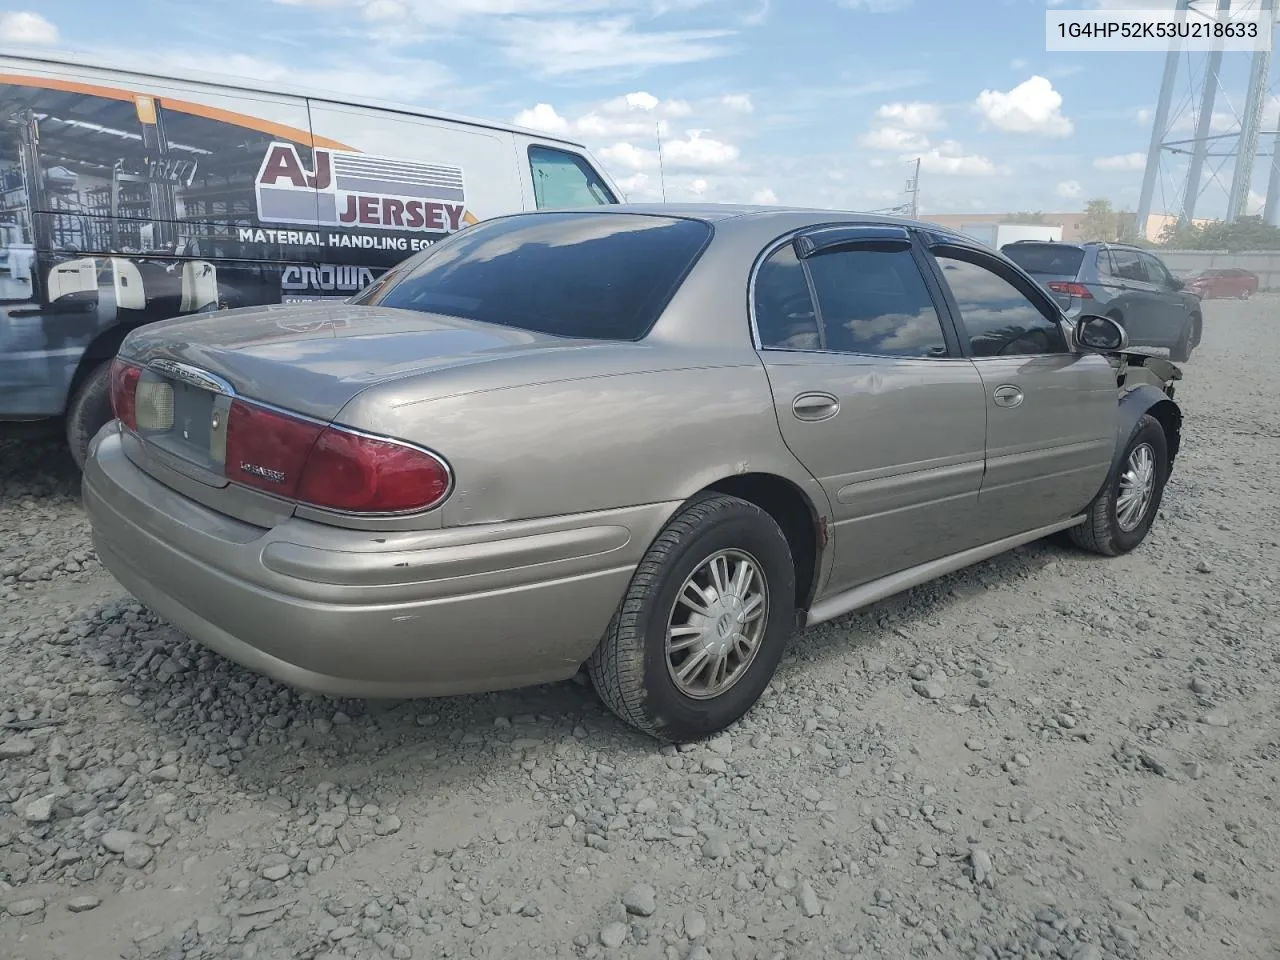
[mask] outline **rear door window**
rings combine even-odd
[[[597,172],[579,155],[566,151],[540,146],[530,146],[528,150],[536,205],[538,209],[550,209],[587,207],[617,203],[616,199]]]
[[[1084,251],[1081,247],[1061,244],[1016,243],[1007,245],[1001,248],[1001,252],[1028,273],[1035,275],[1076,276],[1083,261]]]
[[[705,247],[713,231],[708,223],[698,220],[636,214],[569,212],[518,215],[479,222],[431,249],[415,267],[390,284],[373,284],[352,301],[453,316],[563,337],[614,340],[636,340],[645,336]]]
[[[1119,278],[1136,282],[1148,283],[1154,281],[1149,276],[1141,258],[1136,251],[1119,249],[1114,249],[1111,251],[1115,267],[1115,275]]]

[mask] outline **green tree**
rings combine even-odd
[[[1013,224],[1021,224],[1040,225],[1044,223],[1044,216],[1040,211],[1032,212],[1023,211],[1012,214],[1006,222]]]
[[[1223,221],[1213,221],[1203,224],[1169,225],[1161,235],[1161,245],[1169,249],[1226,250],[1230,252],[1261,250],[1280,250],[1280,228],[1269,225],[1259,216],[1240,217],[1234,224]]]

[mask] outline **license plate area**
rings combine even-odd
[[[226,484],[225,469],[227,426],[231,403],[231,397],[147,370],[140,379],[137,391],[138,433],[156,451],[162,453],[169,466],[204,482],[220,486]],[[194,469],[183,469],[174,459]]]

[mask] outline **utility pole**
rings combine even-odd
[[[1223,54],[1222,43],[1216,43],[1208,55],[1194,143],[1184,191],[1183,205],[1179,221],[1181,227],[1193,222],[1196,204],[1201,190],[1201,177],[1208,150],[1208,139],[1211,129],[1212,116],[1219,85],[1219,73]],[[1232,0],[1217,0],[1218,22],[1225,20]]]
[[[918,218],[918,203],[920,166],[921,162],[920,158],[916,158],[914,165],[914,172],[912,177],[908,179],[906,186],[906,191],[909,196],[909,217],[914,220]]]
[[[1271,56],[1269,48],[1253,52],[1249,80],[1226,215],[1226,222],[1232,223],[1246,213],[1253,176],[1267,83],[1270,71]],[[1273,0],[1262,0],[1261,6],[1263,17],[1262,29],[1273,31]]]
[[[1138,237],[1145,237],[1159,171],[1162,144],[1168,130],[1168,119],[1181,50],[1179,41],[1175,38],[1171,41],[1166,57],[1158,100],[1152,123],[1152,131],[1135,222],[1135,232]],[[1180,22],[1184,20],[1191,0],[1177,0],[1177,17]]]

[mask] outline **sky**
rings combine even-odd
[[[1164,59],[1163,53],[1046,53],[1045,11],[1064,0],[199,0],[127,0],[109,0],[0,0],[0,45],[82,54],[160,73],[196,70],[331,93],[396,102],[522,124],[587,144],[631,200],[755,202],[870,210],[903,203],[905,181],[920,158],[920,214],[1079,210],[1095,196],[1131,210],[1136,206]],[[1226,53],[1213,130],[1235,130],[1249,67],[1249,53]],[[1189,91],[1204,69],[1204,54],[1183,56],[1170,136],[1191,136],[1195,110]],[[1233,161],[1217,157],[1206,167],[1198,215],[1221,215]],[[1163,166],[1153,211],[1177,213],[1183,165],[1172,155]],[[1173,0],[1069,0],[1069,7],[1172,7]],[[1267,178],[1260,160],[1250,212],[1260,206]],[[1276,130],[1280,101],[1270,98],[1263,129]]]

